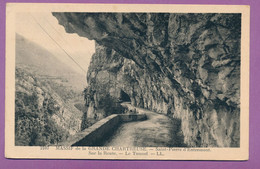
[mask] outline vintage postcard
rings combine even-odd
[[[5,158],[76,159],[176,160],[248,160],[249,156],[249,20],[250,6],[214,5],[186,5],[80,4],[8,3],[6,7],[6,96],[5,129]]]

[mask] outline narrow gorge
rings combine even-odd
[[[96,41],[96,51],[92,58],[87,75],[88,87],[84,90],[87,109],[82,122],[82,129],[86,128],[87,121],[90,117],[99,120],[120,110],[119,102],[131,102],[131,105],[153,111],[179,120],[184,143],[190,147],[240,147],[240,67],[241,15],[237,14],[193,13],[185,14],[177,13],[66,13],[52,13],[68,33],[76,33],[80,36]]]

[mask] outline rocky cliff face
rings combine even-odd
[[[93,55],[91,65],[88,72],[88,79],[89,87],[84,91],[88,110],[86,117],[102,118],[106,111],[100,111],[101,104],[107,100],[130,100],[133,105],[146,108],[181,120],[181,127],[184,137],[184,141],[188,146],[213,147],[236,147],[240,145],[240,58],[241,18],[240,14],[190,14],[156,13],[54,13],[54,15],[69,33],[75,33],[96,41],[96,53]]]

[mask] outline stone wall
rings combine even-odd
[[[60,145],[67,146],[102,146],[107,139],[113,134],[122,123],[134,121],[145,120],[147,115],[143,114],[129,114],[117,115],[113,114],[99,121],[90,127],[80,132],[68,139],[69,140],[63,143],[60,143]]]

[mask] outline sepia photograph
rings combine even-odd
[[[46,158],[124,159],[181,160],[244,160],[248,159],[249,65],[249,9],[244,6],[228,6],[222,7],[206,6],[194,7],[190,10],[176,6],[156,6],[143,10],[146,6],[141,7],[118,5],[90,5],[77,8],[72,5],[63,5],[62,10],[57,10],[57,5],[31,5],[31,11],[21,10],[26,4],[11,4],[7,13],[7,47],[7,68],[10,75],[10,88],[6,90],[9,107],[6,111],[6,131],[10,131],[5,137],[10,141],[6,146],[6,156],[10,158]],[[35,149],[35,154],[31,152],[29,157],[25,153]]]

